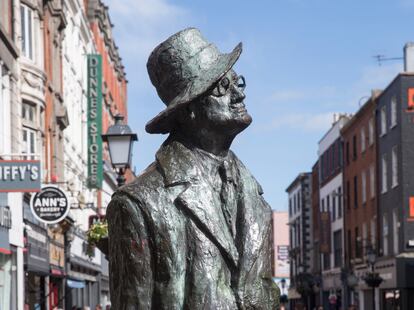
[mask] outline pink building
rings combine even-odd
[[[289,258],[289,228],[288,223],[289,219],[288,212],[273,211],[273,242],[274,250],[273,273],[273,277],[274,281],[278,284],[282,295],[286,293],[290,283],[289,278],[290,269]],[[286,290],[286,292],[282,291]]]

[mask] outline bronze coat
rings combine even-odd
[[[115,193],[107,211],[107,217],[109,226],[110,280],[112,306],[116,310],[136,309],[276,309],[278,291],[271,279],[271,209],[262,197],[261,187],[235,155],[230,152],[229,157],[233,164],[233,177],[237,179],[240,189],[237,218],[237,231],[235,239],[231,234],[222,211],[219,195],[205,179],[196,155],[177,141],[161,146],[156,156],[156,161],[133,182],[123,187]]]

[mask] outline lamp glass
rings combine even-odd
[[[112,165],[116,168],[125,168],[129,165],[130,157],[131,137],[128,135],[124,136],[108,136],[108,144]]]

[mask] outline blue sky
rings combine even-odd
[[[199,28],[208,40],[215,43],[222,52],[230,52],[238,42],[243,41],[244,50],[235,68],[238,73],[245,75],[247,84],[245,104],[253,118],[253,124],[236,138],[232,148],[263,186],[266,199],[275,210],[287,210],[286,188],[301,171],[309,171],[317,159],[317,142],[330,127],[335,112],[354,113],[373,88],[385,88],[393,77],[403,69],[403,61],[388,61],[379,66],[373,56],[379,54],[389,57],[402,57],[404,43],[414,40],[414,0],[375,1],[367,0],[318,0],[208,1],[186,0],[179,1],[161,0],[106,0],[114,27],[114,36],[127,71],[129,124],[140,138],[134,149],[134,163],[137,172],[143,171],[154,159],[154,153],[167,136],[147,134],[144,129],[146,122],[160,112],[164,107],[149,80],[146,68],[147,58],[154,47],[173,33],[190,26]]]

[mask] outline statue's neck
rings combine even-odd
[[[235,136],[230,137],[216,134],[201,131],[197,132],[189,132],[186,134],[176,132],[171,134],[168,140],[173,141],[177,141],[181,143],[190,148],[197,148],[209,153],[213,154],[217,156],[226,157]]]

